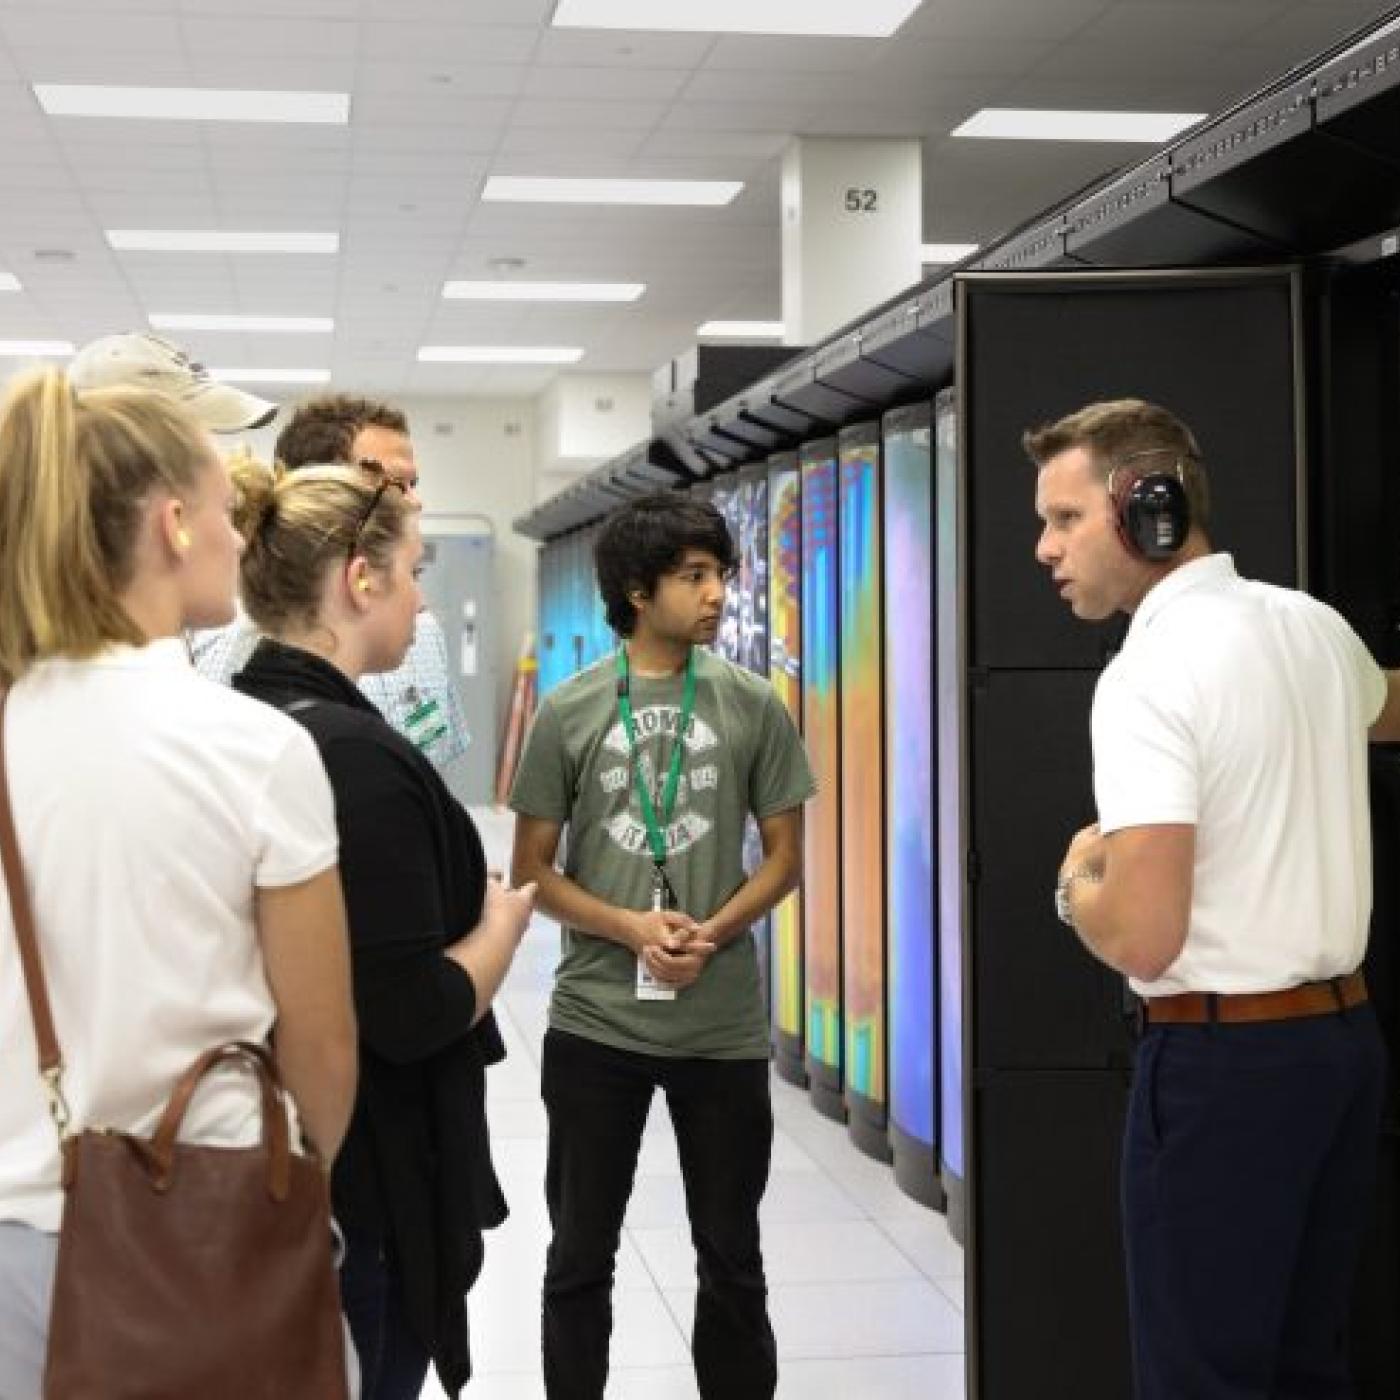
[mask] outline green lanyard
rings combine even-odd
[[[643,776],[638,754],[637,732],[630,696],[630,675],[625,647],[620,646],[616,654],[618,705],[630,745],[635,781],[653,861],[659,872],[665,867],[667,856],[664,827],[669,824],[674,810],[684,758],[684,741],[693,714],[696,691],[694,649],[688,654],[679,727],[672,752],[659,815]]]

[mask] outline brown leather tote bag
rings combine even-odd
[[[44,1386],[44,1400],[348,1400],[344,1339],[333,1260],[328,1183],[318,1160],[291,1152],[286,1108],[274,1061],[265,1046],[231,1041],[204,1052],[178,1081],[152,1138],[94,1127],[71,1134],[62,1089],[62,1067],[15,830],[4,760],[5,695],[0,692],[0,850],[50,1108],[61,1139],[65,1201],[60,1233]],[[177,1132],[203,1075],[239,1062],[255,1075],[261,1094],[262,1140],[256,1148],[233,1148],[179,1143]]]

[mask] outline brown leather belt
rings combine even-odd
[[[1144,1014],[1148,1024],[1248,1023],[1286,1020],[1332,1014],[1365,1002],[1368,996],[1363,974],[1358,971],[1326,981],[1306,983],[1279,991],[1260,993],[1223,994],[1194,992],[1144,999]]]

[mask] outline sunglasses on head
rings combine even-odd
[[[389,488],[393,488],[398,490],[404,497],[408,496],[409,487],[400,479],[388,473],[378,462],[371,464],[380,472],[380,481],[370,498],[368,505],[360,516],[350,540],[347,552],[347,562],[354,560],[363,534],[380,502]],[[371,463],[367,460],[357,464],[362,468],[370,469]]]

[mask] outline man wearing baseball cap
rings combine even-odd
[[[154,334],[139,331],[108,335],[92,341],[79,350],[68,367],[69,381],[80,391],[119,385],[145,387],[166,393],[181,402],[203,426],[215,433],[236,433],[262,427],[271,422],[279,410],[276,404],[214,379],[180,347]]]

